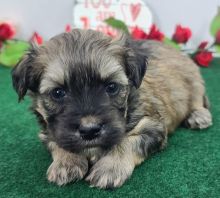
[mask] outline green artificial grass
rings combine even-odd
[[[38,139],[37,135],[39,128],[34,117],[28,110],[30,100],[26,97],[24,101],[20,104],[17,103],[17,97],[11,85],[10,69],[0,66],[0,168],[0,198],[11,197],[21,198],[38,197],[45,198],[54,197],[91,197],[135,197],[164,198],[175,198],[179,197],[186,198],[198,197],[211,198],[216,198],[220,197],[220,99],[220,59],[215,59],[210,67],[201,69],[203,75],[206,82],[207,91],[212,105],[212,111],[214,119],[212,128],[200,131],[196,131],[180,128],[173,135],[169,137],[167,148],[163,151],[152,156],[141,165],[136,168],[131,178],[120,188],[113,191],[101,190],[94,188],[90,188],[86,181],[81,181],[74,184],[72,183],[63,187],[59,187],[53,184],[48,183],[46,176],[46,171],[51,162],[51,157],[45,148]]]

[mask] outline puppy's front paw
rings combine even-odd
[[[133,171],[134,167],[134,165],[129,161],[123,159],[117,158],[116,160],[113,156],[113,159],[111,156],[102,157],[91,169],[90,173],[86,179],[86,181],[90,182],[90,183],[92,187],[104,188],[115,188],[119,187],[129,178]]]
[[[59,185],[59,186],[64,185],[72,181],[76,181],[81,179],[84,177],[88,170],[88,164],[76,165],[78,164],[66,164],[60,161],[54,161],[50,166],[47,171],[47,176],[49,181],[55,183]]]

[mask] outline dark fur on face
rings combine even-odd
[[[63,148],[74,152],[78,152],[88,147],[99,147],[107,149],[120,142],[126,131],[126,126],[127,100],[131,87],[139,87],[146,69],[146,56],[138,47],[138,43],[131,41],[124,36],[117,40],[113,40],[109,37],[91,30],[90,31],[74,30],[70,33],[64,33],[55,37],[39,48],[33,47],[23,60],[15,67],[12,73],[13,79],[13,84],[19,96],[19,100],[23,98],[28,90],[33,99],[33,109],[39,118],[43,128],[50,138]],[[83,139],[79,130],[84,119],[85,124],[90,124],[93,119],[92,124],[101,126],[100,135],[96,138]],[[106,93],[106,87],[111,83],[116,83],[119,89],[117,94],[112,96]],[[51,95],[55,88],[60,88],[65,91],[65,96],[60,100],[55,100]]]

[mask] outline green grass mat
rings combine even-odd
[[[11,84],[10,70],[0,66],[0,198],[11,197],[20,198],[39,197],[43,198],[56,197],[77,197],[135,197],[164,198],[175,198],[179,197],[186,198],[198,197],[211,198],[216,198],[220,197],[220,99],[220,59],[215,59],[210,68],[202,68],[201,70],[206,82],[208,94],[212,105],[212,111],[214,119],[214,123],[212,127],[206,130],[200,131],[194,131],[180,128],[169,138],[167,148],[163,151],[156,154],[136,168],[131,178],[127,181],[123,187],[113,191],[108,191],[91,188],[86,182],[82,181],[62,187],[48,183],[46,177],[46,171],[51,162],[50,155],[38,139],[37,135],[39,129],[33,115],[27,110],[30,102],[27,97],[21,104],[17,104],[17,97],[12,89]]]

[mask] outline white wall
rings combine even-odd
[[[20,38],[26,39],[30,37],[33,31],[37,31],[46,39],[50,38],[50,37],[63,31],[66,24],[72,22],[72,8],[75,0],[0,0],[0,20],[9,19],[15,22],[19,28],[17,37]],[[161,29],[167,36],[171,36],[177,23],[191,27],[193,34],[192,44],[196,45],[200,40],[213,40],[209,34],[209,25],[212,19],[215,15],[217,11],[217,6],[220,6],[220,0],[149,0],[145,0],[153,12],[156,22]]]
[[[206,40],[213,41],[213,39],[210,35],[209,31],[209,27],[212,19],[213,19],[217,12],[218,6],[220,6],[220,0],[144,0],[149,6],[153,12],[155,16],[155,20],[156,22],[163,32],[165,32],[167,36],[171,37],[171,36],[174,31],[175,25],[178,23],[191,28],[193,34],[191,42],[193,45],[197,45],[199,41]]]
[[[11,21],[16,23],[18,27],[18,33],[17,37],[27,39],[32,35],[33,31],[37,31],[46,39],[47,39],[63,31],[64,31],[65,25],[72,22],[72,18],[73,0],[0,0],[0,20],[7,19],[11,20]]]

